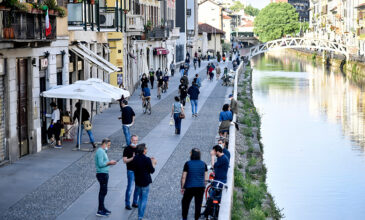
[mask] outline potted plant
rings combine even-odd
[[[11,11],[7,13],[5,27],[3,29],[3,37],[6,39],[14,39],[15,35],[14,34],[14,29],[11,24],[12,24],[13,19],[13,15],[12,11]]]
[[[57,5],[57,4],[56,0],[46,0],[42,3],[49,8],[48,9],[49,14],[54,15],[54,10],[56,9]]]
[[[61,6],[57,6],[56,9],[55,9],[59,17],[66,17],[68,13],[67,9],[66,8]]]

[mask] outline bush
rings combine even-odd
[[[249,159],[248,166],[250,167],[256,165],[257,161],[258,160],[254,157],[252,157]]]
[[[251,220],[265,220],[266,218],[265,214],[260,208],[256,207],[250,210],[249,220],[250,219]]]
[[[245,208],[249,210],[254,208],[257,207],[261,207],[262,201],[265,196],[265,193],[263,189],[251,183],[245,182],[244,185],[243,192],[243,201]]]
[[[68,12],[67,13],[67,9],[66,8],[61,6],[57,6],[55,10],[59,13],[59,17],[66,17]]]
[[[239,169],[235,168],[234,171],[234,184],[235,186],[243,188],[244,186],[244,179],[243,175]]]
[[[43,4],[47,6],[49,10],[55,10],[57,8],[57,4],[56,0],[44,0],[43,3]]]

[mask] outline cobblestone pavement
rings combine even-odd
[[[164,145],[155,147],[150,150],[151,153],[162,155],[161,160],[166,162],[164,166],[160,165],[158,174],[154,176],[154,182],[151,187],[146,217],[150,219],[178,219],[180,215],[180,194],[176,185],[179,181],[183,164],[188,158],[188,153],[192,146],[200,145],[203,152],[207,152],[214,142],[218,124],[217,116],[224,101],[226,89],[219,85],[215,86],[201,109],[197,120],[190,122],[190,126],[184,128],[185,136],[176,138],[173,134],[173,129],[168,127],[169,114],[171,110],[170,106],[173,102],[173,97],[177,94],[178,76],[175,76],[171,81],[168,91],[160,101],[156,99],[156,89],[152,90],[152,115],[143,115],[141,105],[141,101],[138,97],[139,90],[130,98],[130,104],[135,110],[137,115],[135,124],[131,129],[131,133],[137,134],[143,140],[159,139],[153,136],[163,135],[167,144],[171,141],[179,144],[168,147]],[[95,219],[95,209],[97,201],[97,186],[95,176],[94,153],[86,153],[64,169],[45,181],[32,191],[20,199],[9,208],[0,214],[0,219],[56,219]],[[113,208],[113,216],[118,219],[135,218],[136,213],[124,211],[124,193],[126,177],[124,164],[119,163],[112,171],[119,177],[111,179],[107,201]],[[109,159],[121,160],[125,139],[121,129],[114,126],[109,137],[112,141],[113,147],[108,151]],[[108,115],[109,119],[105,121],[105,115],[97,116],[105,123],[109,121],[114,125],[118,114],[118,106],[113,106],[109,111],[114,113]],[[201,77],[205,79],[205,65],[200,69]],[[155,127],[163,129],[162,135]],[[203,157],[207,162],[208,156],[203,153]],[[146,144],[156,145],[151,141]],[[190,77],[194,76],[190,72]],[[99,133],[108,133],[104,131]],[[164,152],[165,148],[168,153]]]

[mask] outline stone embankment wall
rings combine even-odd
[[[339,69],[343,71],[348,77],[356,81],[360,80],[364,81],[365,77],[365,58],[361,59],[351,59],[347,62],[345,61],[345,57],[341,55],[332,55],[328,52],[317,52],[309,50],[301,49],[286,49],[285,52],[296,56],[302,58],[300,59],[306,58],[304,59],[310,60],[314,62],[325,63],[329,68],[334,69]]]
[[[237,122],[239,126],[239,130],[236,134],[236,140],[234,178],[234,188],[232,212],[231,219],[235,220],[250,219],[280,219],[283,217],[281,212],[276,205],[272,197],[267,189],[266,180],[266,169],[263,160],[263,144],[261,143],[260,128],[261,123],[260,116],[253,103],[252,94],[252,70],[248,64],[246,70],[239,78],[237,100],[239,104],[239,113],[237,118]]]

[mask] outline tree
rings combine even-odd
[[[243,4],[239,1],[234,1],[233,5],[230,7],[230,11],[231,10],[235,12],[238,12],[244,9],[245,8]]]
[[[252,5],[248,5],[248,6],[244,8],[245,13],[251,16],[255,17],[259,14],[260,10],[258,8],[254,8]]]
[[[296,10],[291,4],[287,3],[271,3],[260,11],[254,22],[254,33],[259,37],[260,41],[265,42],[272,40],[278,39],[290,34],[294,35],[300,32],[300,24],[298,21],[299,15]]]

